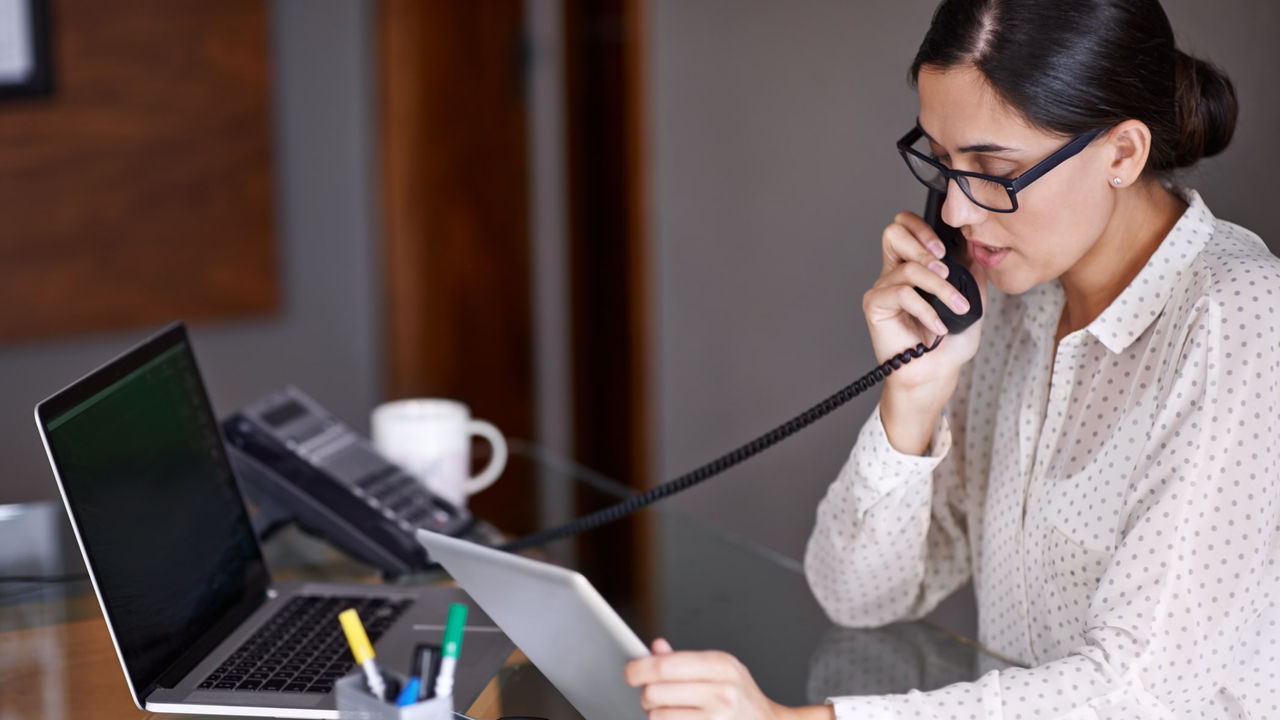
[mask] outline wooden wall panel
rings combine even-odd
[[[0,102],[0,341],[109,328],[272,311],[277,305],[270,139],[268,38],[265,6],[260,0],[56,0],[51,3],[55,78],[53,97]]]
[[[523,3],[506,1],[382,0],[379,26],[382,184],[385,205],[388,396],[395,397],[422,395],[449,397],[469,403],[475,416],[491,421],[509,437],[534,438],[533,349],[523,59]],[[516,535],[531,530],[537,514],[534,479],[527,465],[513,460],[501,480],[469,502],[477,515]]]

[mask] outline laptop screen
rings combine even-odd
[[[184,328],[178,324],[41,404],[38,413],[63,490],[134,691],[139,700],[169,666],[223,615],[252,593],[262,594],[267,582],[266,568],[228,461]]]

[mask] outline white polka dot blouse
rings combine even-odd
[[[1280,523],[1280,262],[1252,232],[1214,217],[1196,192],[1187,191],[1189,207],[1131,284],[1089,325],[1053,344],[1064,295],[1056,280],[1016,297],[991,292],[979,351],[935,430],[928,457],[900,455],[888,442],[877,410],[862,429],[850,457],[820,503],[805,557],[805,572],[814,594],[835,623],[863,628],[922,616],[971,577],[975,583],[981,644],[1029,667],[992,671],[979,679],[929,692],[830,699],[840,720],[904,718],[1004,720],[1046,718],[1280,718]]]

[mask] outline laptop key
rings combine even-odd
[[[337,612],[353,606],[366,622],[371,641],[376,641],[410,604],[411,600],[359,597],[308,597],[294,597],[204,680],[216,687],[220,683],[241,684],[246,681],[262,682],[258,690],[283,690],[288,686],[330,682],[352,671],[354,664],[336,619]],[[337,676],[325,676],[332,669]]]

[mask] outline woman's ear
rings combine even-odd
[[[1122,122],[1113,127],[1104,137],[1106,145],[1106,157],[1108,161],[1107,174],[1103,181],[1115,187],[1126,187],[1136,182],[1142,174],[1151,150],[1151,130],[1146,124],[1138,120],[1130,119]]]

